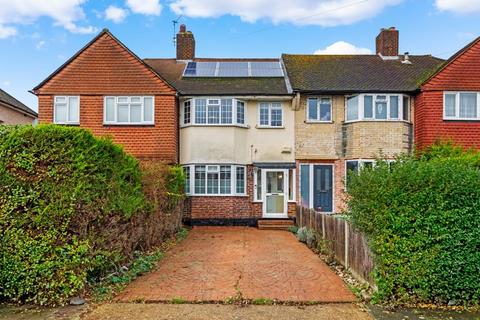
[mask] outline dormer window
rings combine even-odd
[[[245,126],[245,102],[232,98],[193,98],[183,102],[182,115],[182,126],[193,125],[234,125]]]

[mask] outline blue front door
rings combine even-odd
[[[313,185],[313,201],[314,209],[318,211],[325,212],[333,212],[333,166],[329,165],[313,165],[313,174],[314,178]]]

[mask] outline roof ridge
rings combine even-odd
[[[1,101],[13,107],[18,110],[19,109],[37,117],[38,115],[38,113],[10,94],[4,90],[0,88],[0,93],[2,93],[13,100],[14,102],[19,104],[22,108],[19,107],[14,105],[8,101],[2,100],[0,96],[0,101]]]

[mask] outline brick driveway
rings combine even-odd
[[[355,301],[355,297],[335,273],[304,245],[298,242],[290,232],[261,230],[245,227],[195,227],[183,242],[167,254],[156,270],[135,280],[116,299],[123,302],[134,301],[157,302],[179,299],[190,302],[199,301],[223,301],[234,297],[253,300],[262,298],[301,302],[348,302]]]

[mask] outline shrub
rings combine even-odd
[[[0,127],[0,298],[16,301],[43,304],[54,304],[61,303],[84,288],[88,279],[96,279],[116,264],[127,261],[137,249],[144,249],[161,241],[164,234],[174,232],[165,228],[161,222],[167,219],[161,208],[156,208],[154,198],[144,188],[141,171],[137,160],[123,152],[122,148],[105,138],[96,138],[89,132],[83,129],[50,125],[43,125],[36,127]],[[174,225],[178,227],[181,214],[177,212]],[[149,225],[159,223],[161,227]]]
[[[375,277],[378,288],[377,300],[401,303],[422,302],[466,304],[480,302],[480,171],[478,167],[478,153],[459,151],[458,148],[436,146],[418,158],[404,157],[398,162],[391,166],[381,161],[376,168],[363,170],[360,175],[349,176],[348,201],[349,213],[355,226],[366,234],[375,256]]]

